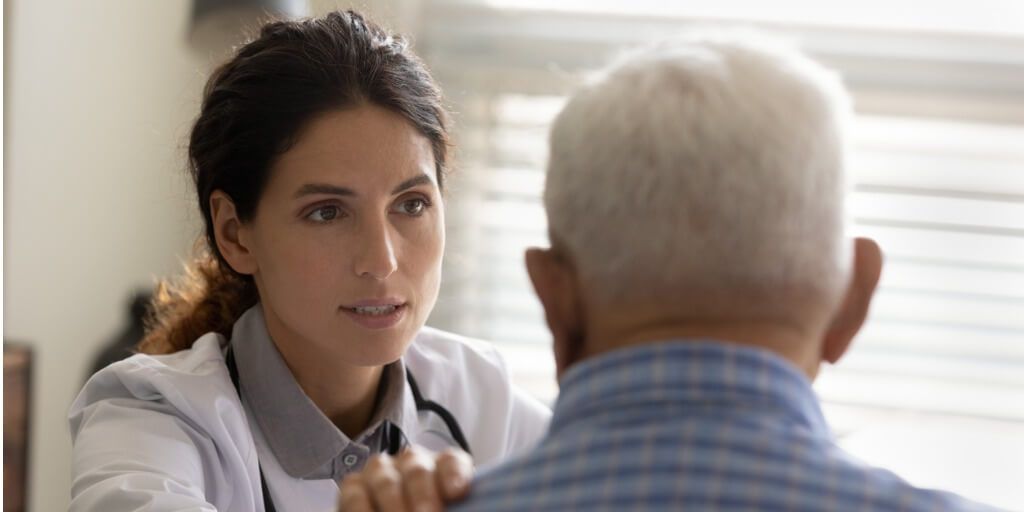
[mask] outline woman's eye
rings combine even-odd
[[[322,223],[329,222],[341,216],[341,213],[339,208],[335,206],[323,206],[314,210],[307,215],[307,219],[315,222]]]
[[[402,213],[412,216],[420,216],[423,212],[429,205],[425,199],[418,198],[403,201],[400,205],[400,209]]]

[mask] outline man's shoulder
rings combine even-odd
[[[908,481],[891,470],[870,465],[853,457],[839,447],[833,445],[829,454],[824,457],[825,465],[818,479],[828,490],[829,486],[836,488],[835,494],[862,506],[871,506],[873,510],[888,511],[928,512],[933,511],[960,512],[999,512],[997,508],[970,500],[951,492],[919,486]]]
[[[731,443],[728,428],[716,428],[684,421],[674,424],[625,427],[581,428],[545,439],[535,451],[479,473],[467,501],[453,510],[460,512],[516,510],[586,510],[608,507],[622,509],[639,506],[660,510],[691,509],[712,509],[721,511],[770,510],[816,511],[830,506],[836,510],[870,509],[878,512],[993,511],[997,509],[971,502],[948,492],[918,488],[889,471],[860,463],[825,440],[764,435],[756,442]],[[756,432],[741,432],[746,436],[757,436]]]

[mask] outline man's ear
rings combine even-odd
[[[883,264],[882,252],[876,242],[867,238],[857,238],[854,242],[854,262],[851,274],[851,279],[842,302],[834,316],[826,332],[822,349],[822,360],[832,364],[836,363],[848,349],[854,337],[862,326],[867,316],[873,296],[879,280]]]
[[[220,190],[216,190],[210,196],[210,207],[215,237],[218,249],[229,265],[238,273],[252,275],[257,269],[256,260],[250,248],[246,230],[238,216],[235,206],[230,196]]]
[[[526,252],[525,257],[527,270],[537,295],[545,311],[546,321],[553,336],[555,357],[558,376],[582,357],[584,346],[582,306],[575,269],[553,249],[530,248]]]

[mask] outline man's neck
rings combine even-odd
[[[780,321],[776,319],[740,319],[723,316],[719,318],[708,316],[690,318],[649,309],[642,311],[609,308],[593,315],[588,327],[581,360],[618,349],[664,341],[709,340],[748,346],[769,350],[786,359],[800,369],[812,379],[816,376],[821,358],[818,340],[814,329],[794,323]]]

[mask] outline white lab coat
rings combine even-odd
[[[339,497],[337,485],[332,480],[304,480],[291,477],[281,468],[254,421],[239,399],[223,360],[224,337],[211,333],[200,338],[191,349],[164,356],[137,355],[108,367],[92,376],[68,412],[73,443],[72,511],[224,511],[251,512],[264,510],[258,462],[262,467],[277,511],[335,511]],[[423,328],[403,359],[417,381],[424,397],[448,408],[458,421],[470,445],[477,466],[492,463],[533,446],[545,432],[551,411],[511,386],[500,354],[485,344],[431,328]],[[438,437],[427,432],[447,430],[435,414],[420,412],[420,431],[405,433],[412,443],[438,449]]]

